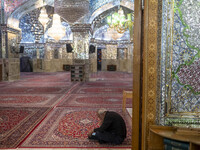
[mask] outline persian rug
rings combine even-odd
[[[37,77],[50,76],[54,76],[59,75],[59,77],[62,77],[63,75],[63,77],[67,75],[68,76],[70,76],[70,72],[20,72],[20,76],[24,78]]]
[[[111,87],[109,86],[113,87],[111,86],[116,87],[132,87],[132,82],[122,82],[116,81],[112,82],[104,81],[96,81],[94,82],[86,82],[81,86],[94,87]]]
[[[113,81],[111,80],[122,81],[132,81],[133,77],[133,74],[132,73],[118,72],[111,72],[105,71],[107,72],[101,71],[99,72],[98,72],[90,74],[90,79],[96,79],[97,81],[100,80],[104,80],[108,81],[106,80]]]
[[[42,74],[37,77],[34,77],[38,75],[32,76],[32,78],[27,78],[26,76],[25,81],[32,82],[69,82],[71,78],[70,77],[70,73],[68,72],[54,72],[56,73]],[[23,80],[23,77],[22,78]]]
[[[126,122],[127,130],[127,137],[123,143],[124,144],[116,146],[105,144],[99,144],[98,142],[89,140],[86,135],[92,130],[97,127],[99,127],[100,120],[98,118],[96,114],[97,109],[95,108],[64,108],[58,107],[54,109],[32,133],[22,144],[20,147],[23,148],[37,148],[41,147],[46,148],[51,148],[55,147],[60,148],[75,148],[82,147],[82,148],[86,147],[90,148],[91,147],[97,148],[102,147],[126,147],[130,148],[131,146],[131,120],[129,115],[122,115],[124,118]],[[122,114],[121,109],[115,109],[113,110],[121,114]],[[109,109],[110,111],[114,109],[110,109]]]
[[[0,107],[0,148],[16,148],[24,139],[31,131],[43,118],[50,110],[49,108],[24,108],[4,107]]]
[[[72,106],[84,107],[88,108],[87,107],[110,108],[116,107],[118,108],[122,108],[122,98],[123,100],[122,94],[105,95],[99,94],[71,94],[62,101],[58,106],[59,107],[65,107],[69,106],[74,107]],[[130,108],[131,106],[132,108],[132,99],[126,99],[126,106]]]
[[[123,94],[123,90],[132,91],[132,88],[122,87],[117,88],[119,87],[88,87],[80,86],[78,87],[71,92],[74,94],[98,94],[96,93],[101,94]]]
[[[19,82],[44,82],[42,83],[47,82],[68,82],[72,81],[70,79],[70,72],[50,72],[48,73],[44,72],[46,73],[38,72],[28,72],[30,73],[25,72],[21,72],[20,74],[20,78]],[[17,80],[16,82],[18,82]]]
[[[0,88],[2,88],[10,85],[10,82],[5,81],[1,81],[0,84]]]
[[[36,78],[26,79],[26,81],[31,82],[69,82],[70,80],[70,78],[67,78],[63,79],[55,76],[56,77],[49,76],[51,77],[47,76],[45,77],[47,78]]]
[[[74,84],[71,82],[41,82],[43,83],[39,82],[25,82],[19,81],[21,82],[16,82],[8,86],[23,87],[64,87],[71,86]]]
[[[23,94],[4,94],[2,95],[1,93],[0,98],[0,106],[11,107],[18,107],[16,106],[23,107],[53,107],[62,97],[62,95],[60,94],[33,94],[29,95],[25,94],[21,95]]]
[[[13,87],[7,87],[3,88],[0,90],[0,94],[61,94],[67,92],[69,89],[70,91],[71,86],[65,87],[15,87],[11,86]]]

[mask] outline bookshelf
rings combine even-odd
[[[70,71],[71,69],[71,80],[72,82],[77,81],[81,82],[84,81],[85,81],[84,66],[85,65],[72,65]]]
[[[190,128],[192,129],[186,128],[182,128],[166,126],[159,126],[153,125],[151,126],[150,127],[150,131],[149,150],[167,150],[180,149],[185,150],[183,149],[192,150],[200,150],[200,129]]]
[[[63,64],[63,70],[66,71],[70,71],[71,67],[69,66],[71,65]]]

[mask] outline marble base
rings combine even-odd
[[[2,80],[5,81],[12,81],[19,80],[20,78],[20,62],[19,58],[11,58],[7,59],[0,59],[1,69],[2,69],[1,71],[2,73],[1,72]]]

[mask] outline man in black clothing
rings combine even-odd
[[[123,119],[118,113],[111,111],[106,111],[108,110],[101,108],[103,109],[99,109],[97,113],[98,116],[102,122],[101,126],[100,127],[95,129],[88,134],[88,138],[91,139],[96,140],[101,144],[106,143],[115,144],[117,145],[122,143],[126,137],[126,132],[127,134],[126,127],[125,123]]]

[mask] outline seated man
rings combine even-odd
[[[97,114],[101,121],[102,122],[100,127],[95,129],[88,134],[88,138],[91,139],[96,140],[101,144],[106,143],[115,144],[117,145],[122,143],[126,137],[126,132],[127,134],[126,127],[125,123],[123,119],[118,113],[110,111],[106,111],[108,110],[102,108],[97,111]]]

